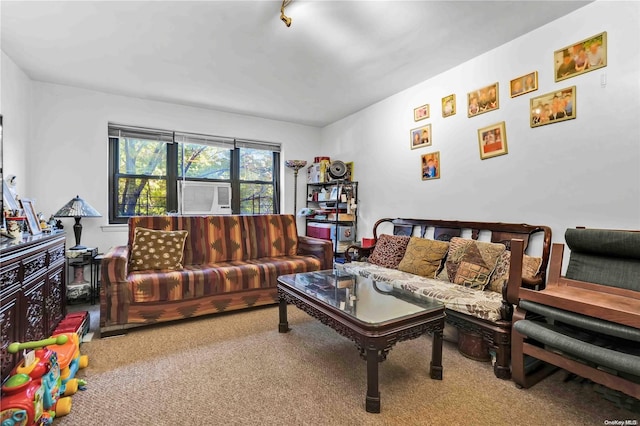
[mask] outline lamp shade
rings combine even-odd
[[[84,200],[78,196],[72,199],[61,208],[58,211],[53,217],[101,217],[102,215],[94,208],[88,203]]]
[[[53,217],[72,217],[75,219],[74,230],[76,245],[69,250],[82,250],[87,248],[84,246],[80,245],[82,229],[82,225],[80,223],[81,217],[101,217],[100,213],[84,200],[78,196],[76,196],[62,207]]]

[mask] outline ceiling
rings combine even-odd
[[[316,1],[295,0],[285,10],[294,23],[288,29],[279,18],[281,1],[13,1],[1,0],[1,49],[33,80],[73,86],[117,94],[231,112],[322,127],[451,68],[584,6],[588,1]]]

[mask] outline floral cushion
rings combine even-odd
[[[489,283],[487,289],[501,294],[504,284],[508,281],[511,256],[511,252],[509,250],[505,250],[499,257],[493,274],[492,275]],[[539,271],[542,261],[542,257],[535,257],[524,254],[522,269],[522,277],[534,277]]]
[[[490,278],[496,266],[498,258],[507,248],[502,244],[478,241],[474,240],[455,237],[450,240],[450,247],[448,252],[443,270],[437,277],[442,280],[447,280],[453,283],[462,285],[469,288],[483,290],[489,283]]]
[[[369,262],[383,267],[396,269],[403,258],[410,239],[410,236],[400,236],[383,234],[378,238],[373,251],[369,258]]]
[[[141,227],[136,227],[132,245],[130,263],[130,270],[134,271],[147,270],[182,270],[183,266],[182,262],[185,243],[188,232],[183,230],[166,231],[149,229]]]
[[[409,291],[421,298],[435,299],[443,303],[447,309],[490,321],[497,321],[501,319],[502,295],[489,291],[480,291],[445,281],[423,277],[398,270],[386,268],[364,262],[351,262],[343,264],[336,264],[336,268],[346,272],[375,280],[389,283],[396,287]]]
[[[441,265],[442,261],[445,257],[449,246],[448,242],[439,241],[416,237],[411,237],[402,260],[398,266],[398,270],[430,278],[434,278]]]

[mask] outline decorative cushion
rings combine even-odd
[[[445,257],[449,246],[448,242],[439,241],[415,237],[411,237],[406,249],[404,256],[398,266],[398,270],[430,278],[435,278],[436,273],[440,268],[442,261]]]
[[[496,267],[492,275],[487,289],[501,294],[502,292],[503,285],[508,281],[511,256],[511,252],[509,250],[505,250],[497,260]],[[542,257],[535,257],[524,254],[523,261],[522,276],[530,278],[536,275],[540,268],[542,261]]]
[[[388,268],[397,269],[398,265],[404,256],[410,237],[408,236],[400,236],[383,234],[378,238],[373,251],[368,260],[371,263]]]
[[[169,231],[154,230],[140,227],[136,227],[134,234],[134,238],[131,249],[130,270],[134,271],[143,270],[183,270],[182,262],[185,243],[188,232],[179,230]]]
[[[502,244],[477,241],[455,237],[450,240],[450,247],[446,258],[445,265],[442,272],[438,275],[438,279],[447,280],[453,283],[462,285],[473,289],[482,290],[488,285],[491,275],[495,269],[498,258],[507,248]]]

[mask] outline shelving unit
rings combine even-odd
[[[306,217],[306,235],[333,241],[334,253],[334,260],[339,262],[342,258],[347,247],[356,241],[357,221],[357,193],[358,183],[344,180],[334,180],[329,182],[307,184],[307,208],[311,209],[314,213]]]

